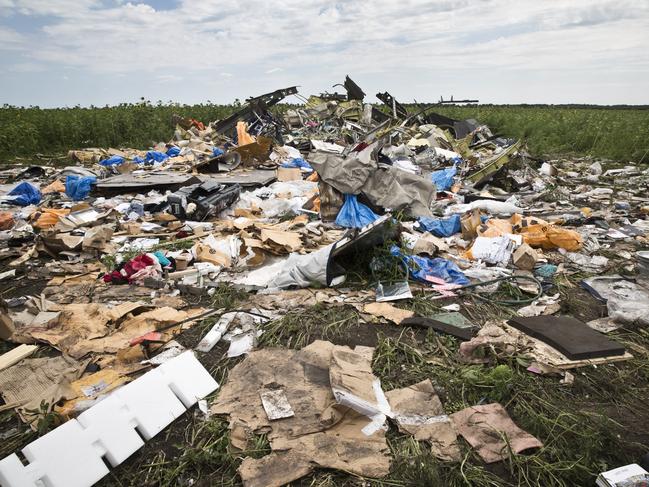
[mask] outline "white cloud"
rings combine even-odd
[[[208,92],[191,91],[197,99],[216,98],[212,91],[222,89],[217,101],[227,101],[297,83],[307,90],[324,91],[349,73],[369,93],[386,88],[397,96],[429,100],[450,89],[471,90],[471,97],[490,92],[496,102],[521,101],[511,99],[512,85],[531,84],[550,73],[561,73],[562,82],[583,86],[584,101],[614,99],[598,87],[598,74],[605,68],[609,74],[619,71],[620,86],[629,84],[628,72],[649,75],[649,57],[646,50],[649,3],[645,0],[473,0],[343,0],[333,3],[327,0],[250,0],[243,4],[236,0],[180,0],[173,10],[157,10],[147,3],[91,0],[0,0],[0,49],[22,49],[18,63],[44,64],[73,68],[92,77],[134,75],[169,85],[179,77],[187,79],[211,79]],[[48,19],[45,26],[26,34],[1,26],[19,14]],[[560,86],[550,83],[530,101],[563,101]],[[271,85],[257,74],[272,74],[279,86]],[[498,87],[484,85],[490,79],[498,80]],[[245,83],[227,83],[233,76]],[[159,97],[175,98],[173,91]],[[627,93],[628,100],[642,95]],[[613,92],[608,78],[607,91]]]

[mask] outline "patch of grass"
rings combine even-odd
[[[230,310],[236,307],[240,303],[248,298],[248,293],[231,285],[223,283],[215,287],[215,292],[211,297],[211,307],[215,309],[221,309]]]
[[[37,438],[37,433],[32,430],[23,423],[14,410],[8,410],[0,413],[0,459],[5,457]]]
[[[304,310],[296,311],[290,311],[281,318],[262,325],[263,333],[259,340],[259,347],[273,347],[284,346],[288,348],[300,349],[317,339],[332,340],[343,336],[349,332],[349,328],[358,325],[359,313],[353,308],[346,306],[330,306],[323,304],[318,304]]]
[[[637,437],[647,438],[641,434],[629,434],[619,422],[611,419],[611,411],[638,418],[649,418],[649,406],[646,401],[649,375],[649,352],[623,365],[608,365],[578,370],[575,384],[571,387],[560,385],[558,377],[541,377],[529,373],[513,358],[495,366],[467,366],[456,361],[456,343],[441,343],[432,331],[423,343],[413,343],[405,332],[398,338],[380,337],[372,368],[382,382],[384,390],[406,386],[427,378],[433,382],[448,414],[475,404],[497,402],[503,404],[517,425],[544,441],[544,447],[530,455],[516,455],[499,465],[496,477],[464,443],[465,458],[462,464],[439,463],[409,436],[392,436],[389,442],[396,462],[390,478],[400,481],[405,485],[476,485],[529,486],[548,485],[566,487],[577,485],[590,485],[599,472],[637,460],[649,448]],[[623,332],[617,339],[626,339],[643,348],[649,344],[649,331],[642,334]],[[441,353],[440,347],[447,348],[447,354]]]
[[[501,478],[491,473],[482,466],[467,462],[468,453],[460,464],[454,463],[442,462],[436,459],[431,455],[429,446],[417,441],[409,435],[404,435],[392,432],[387,435],[391,453],[394,458],[392,471],[388,478],[372,483],[375,485],[426,486],[463,487],[468,486],[493,487],[505,485]]]

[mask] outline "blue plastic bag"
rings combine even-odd
[[[431,281],[426,277],[434,277],[442,279],[447,283],[462,285],[466,285],[471,282],[454,263],[448,260],[441,258],[429,258],[413,255],[404,255],[398,246],[393,245],[390,250],[391,254],[402,259],[407,266],[412,277],[424,283],[431,284]]]
[[[83,200],[88,197],[92,186],[96,181],[96,176],[84,176],[84,177],[73,175],[66,176],[66,195],[76,201]]]
[[[23,182],[19,184],[7,194],[10,196],[17,196],[13,200],[13,202],[20,206],[27,206],[33,204],[38,204],[41,200],[42,197],[39,189],[28,182]]]
[[[338,214],[335,223],[340,226],[348,228],[360,228],[373,222],[380,217],[373,213],[369,207],[358,202],[356,195],[345,195],[345,201]]]
[[[145,161],[150,164],[152,164],[156,162],[162,162],[166,161],[169,157],[167,154],[157,151],[148,151],[146,154]]]
[[[146,161],[145,159],[139,156],[135,156],[132,161],[133,162],[139,164],[145,163]]]
[[[223,155],[225,152],[221,149],[219,147],[215,147],[212,149],[212,153],[213,157],[217,157]]]
[[[114,155],[109,158],[101,161],[100,160],[100,165],[107,167],[112,166],[119,165],[123,163],[125,159],[123,157],[116,155]]]
[[[424,217],[420,217],[418,220],[419,227],[423,230],[429,232],[437,237],[448,237],[461,231],[461,219],[460,215],[452,215],[451,217],[444,219],[439,219]]]
[[[437,191],[445,191],[451,188],[453,183],[453,179],[457,172],[457,169],[454,165],[453,167],[441,170],[435,171],[431,173],[431,179],[433,183],[437,186]]]
[[[312,172],[313,170],[312,166],[308,162],[302,158],[292,158],[291,160],[282,163],[280,167],[287,168],[298,168],[302,169],[302,168],[306,169],[306,172]]]
[[[180,154],[181,150],[180,148],[176,146],[172,146],[166,151],[166,155],[170,157],[176,157]]]

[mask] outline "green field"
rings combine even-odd
[[[72,149],[86,147],[131,147],[145,149],[157,142],[169,140],[173,130],[171,120],[173,113],[207,122],[222,118],[232,112],[237,106],[208,104],[186,105],[141,102],[137,104],[124,104],[112,107],[68,108],[49,109],[13,107],[6,105],[0,109],[0,151],[5,157],[26,156],[37,154],[57,154]],[[526,138],[530,152],[535,156],[574,155],[586,155],[620,161],[645,162],[649,161],[649,109],[645,107],[632,108],[479,105],[475,106],[442,106],[434,109],[440,113],[455,118],[474,118],[490,126],[493,131],[508,137]],[[281,111],[286,105],[275,108]]]

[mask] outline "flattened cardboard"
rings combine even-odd
[[[519,428],[511,419],[504,408],[498,403],[491,404],[475,406],[464,409],[451,415],[452,420],[457,430],[476,451],[486,463],[492,463],[504,460],[509,457],[509,447],[515,454],[528,450],[544,446],[538,439]]]
[[[301,249],[303,245],[302,243],[300,234],[296,232],[283,231],[267,228],[262,228],[261,233],[261,240],[268,245],[283,247],[287,252],[295,252]]]
[[[266,431],[271,444],[272,453],[260,459],[246,458],[238,470],[246,487],[277,486],[284,485],[309,473],[316,467],[339,469],[368,477],[382,477],[389,472],[390,459],[383,429],[368,435],[363,431],[368,423],[368,417],[336,403],[330,380],[330,367],[335,351],[342,353],[337,364],[349,363],[343,359],[348,354],[352,354],[365,373],[367,368],[371,376],[371,358],[373,349],[362,346],[353,351],[347,347],[337,347],[328,342],[316,341],[301,350],[265,349],[253,351],[231,371],[229,380],[222,388],[211,409],[214,414],[229,414],[233,445],[239,448],[247,447],[247,437],[253,432]],[[283,390],[295,416],[269,421],[258,392],[269,385]],[[338,383],[347,390],[353,390],[362,396],[369,395],[369,391],[362,392],[366,385],[357,383],[357,372],[340,366],[338,376],[349,372],[351,379],[341,379]]]
[[[431,452],[437,458],[444,461],[458,461],[462,458],[457,439],[457,433],[451,420],[445,413],[442,405],[430,380],[425,380],[405,388],[397,389],[386,392],[396,422],[400,431],[413,435],[416,440],[431,443]]]
[[[379,317],[383,317],[396,324],[401,324],[406,319],[414,316],[414,312],[398,308],[386,302],[375,302],[366,304],[363,309],[363,312]]]

